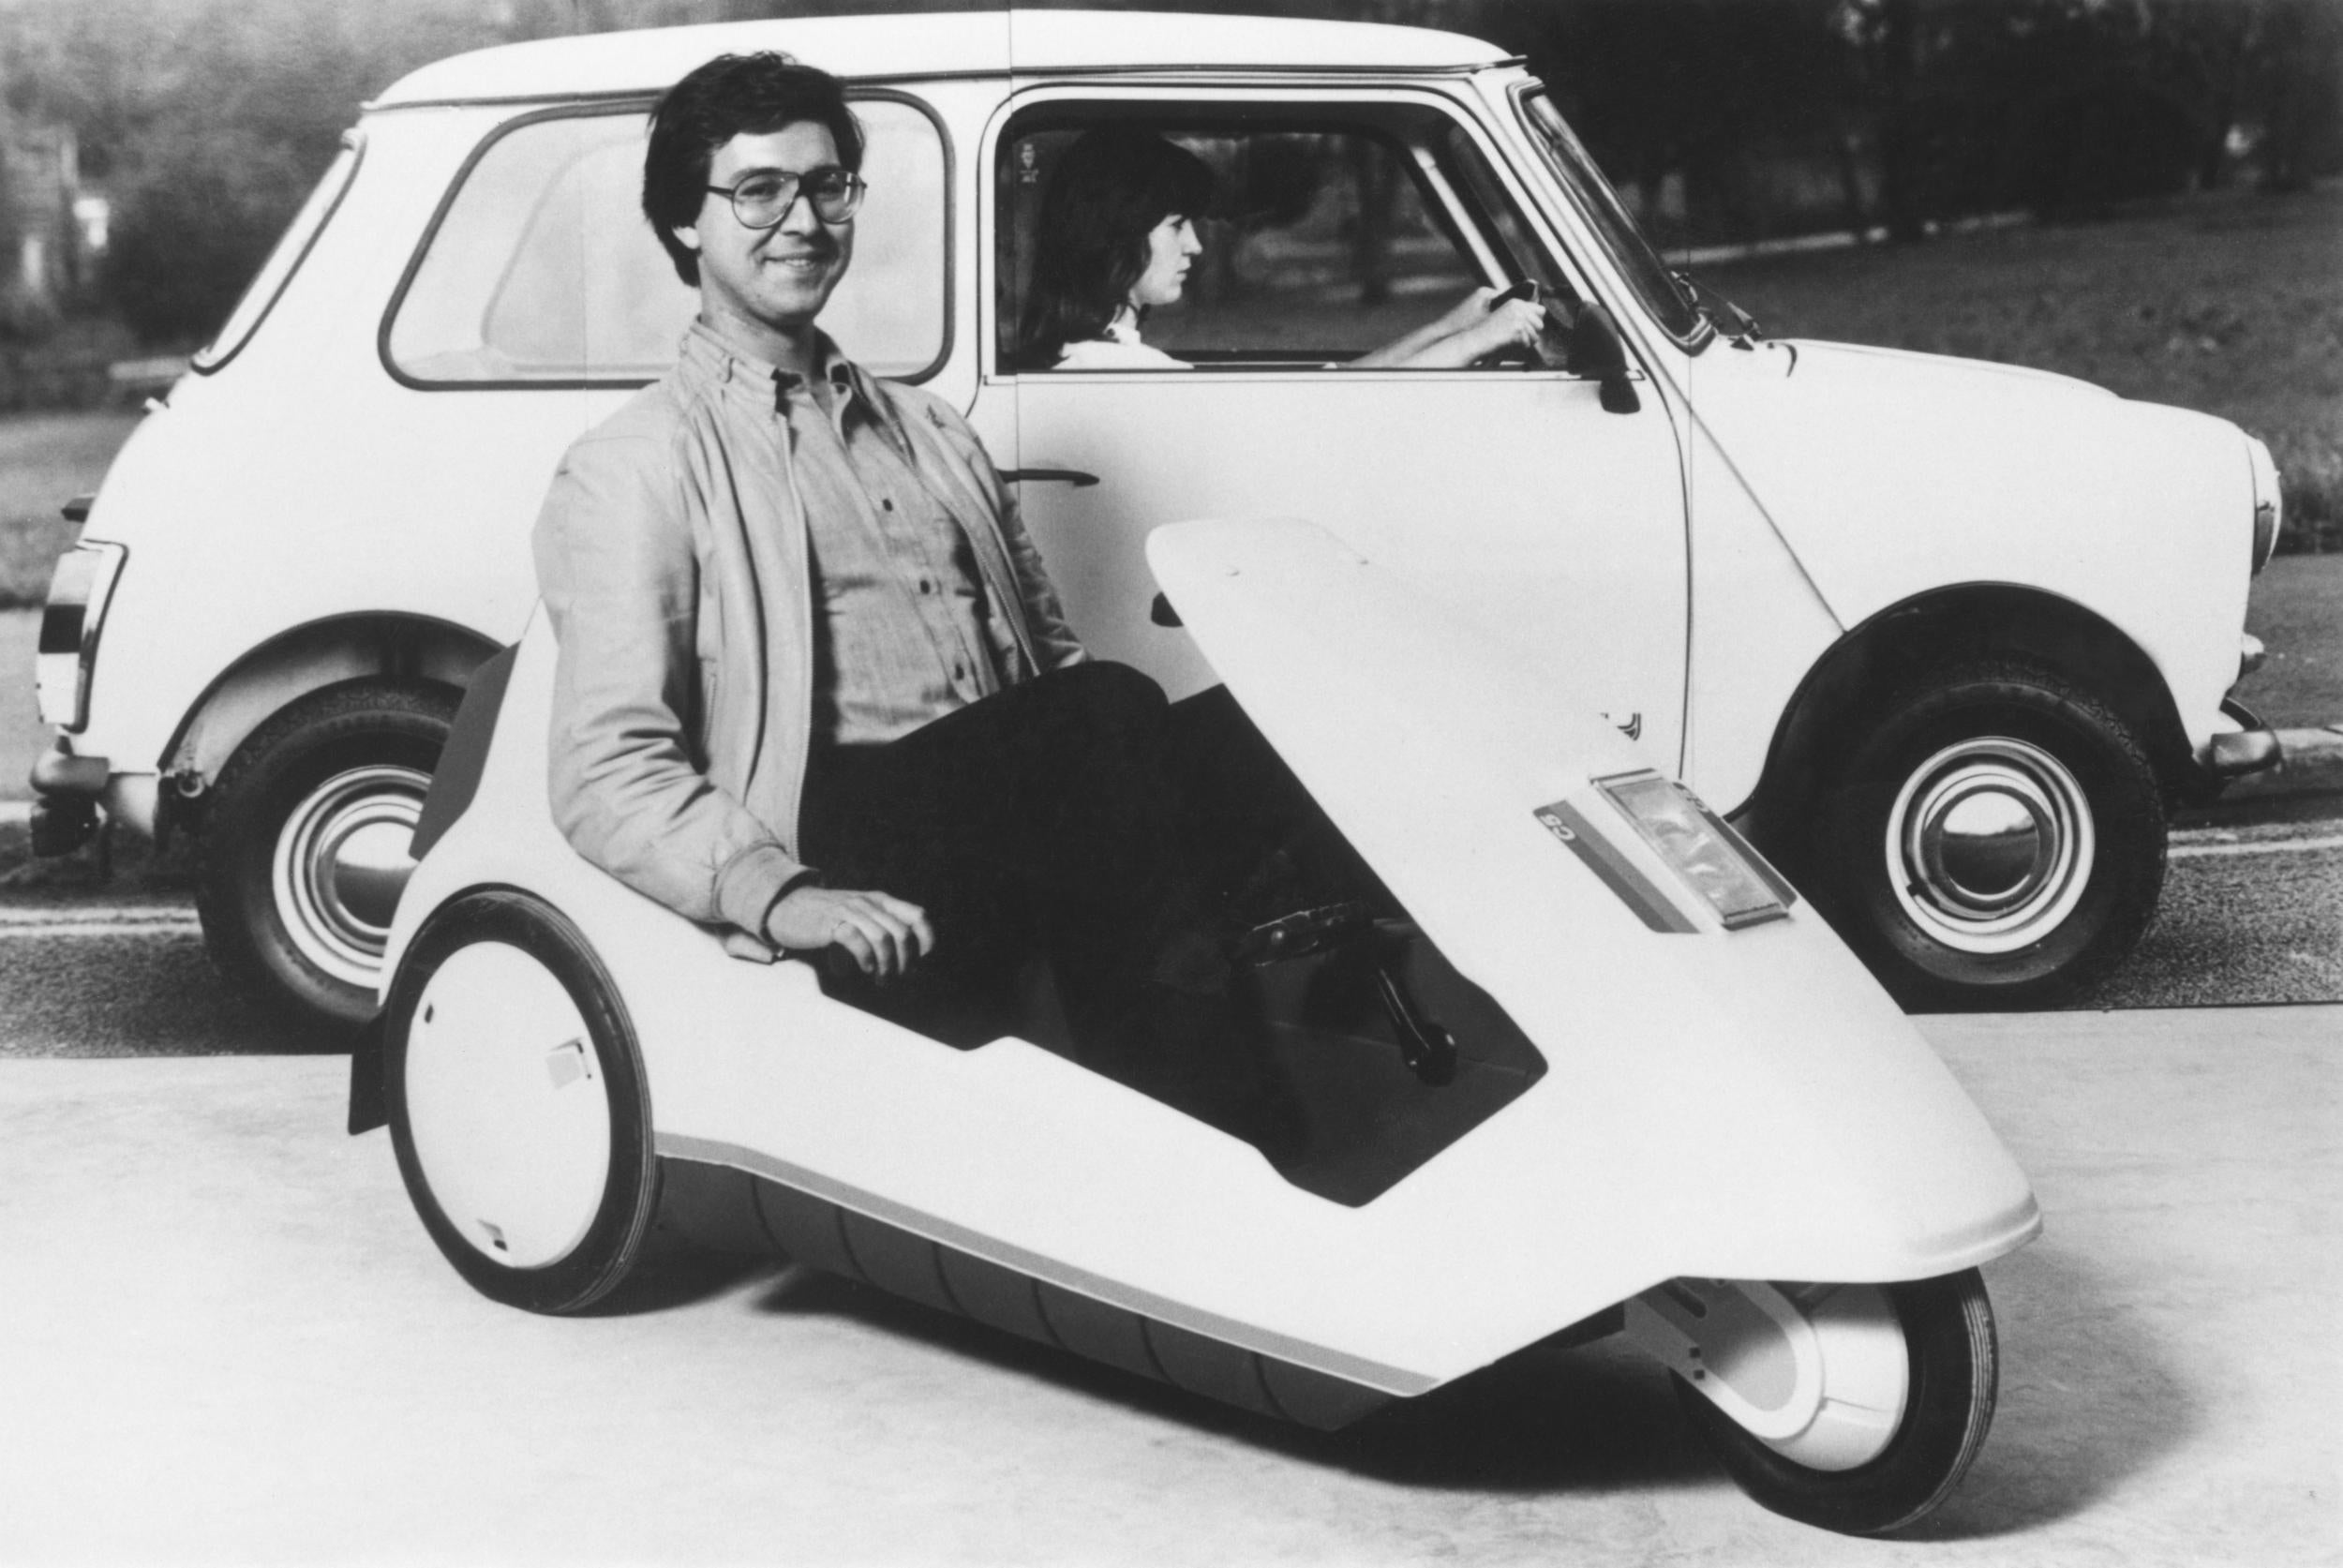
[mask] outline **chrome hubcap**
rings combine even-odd
[[[376,984],[393,915],[414,863],[409,849],[430,777],[419,769],[381,763],[349,770],[323,782],[295,807],[278,834],[272,873],[276,906],[289,936],[306,959],[340,980],[369,989]]]
[[[1908,917],[1935,939],[1959,950],[1985,955],[2012,951],[2041,939],[2071,915],[2088,883],[2095,860],[2096,842],[2089,804],[2079,780],[2054,756],[2026,740],[1990,736],[1947,747],[1916,769],[1900,791],[1889,814],[1884,844],[1890,884]]]

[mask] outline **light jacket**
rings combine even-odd
[[[774,366],[739,354],[695,324],[674,369],[568,449],[531,537],[540,590],[560,643],[549,739],[549,797],[555,821],[585,858],[689,918],[760,934],[769,907],[809,870],[796,859],[798,819],[813,714],[813,618],[807,532]],[[1007,622],[1016,647],[1002,674],[1010,683],[1084,658],[1007,491],[966,421],[936,396],[849,368],[858,396],[886,422],[919,476],[964,532],[995,614]]]

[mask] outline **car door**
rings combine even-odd
[[[1316,520],[1373,559],[1397,568],[1537,667],[1560,675],[1672,769],[1681,760],[1687,618],[1684,504],[1676,435],[1663,401],[1647,388],[1634,413],[1607,412],[1596,381],[1535,362],[1468,368],[1355,368],[1347,362],[1444,313],[1474,287],[1534,278],[1570,310],[1586,295],[1582,277],[1537,218],[1460,103],[1430,90],[1090,89],[1069,84],[1025,93],[1001,119],[988,146],[994,319],[979,407],[998,437],[1004,406],[1012,406],[1022,512],[1089,648],[1149,671],[1176,697],[1216,679],[1186,635],[1153,623],[1142,542],[1155,526],[1195,517],[1297,516]],[[1179,367],[1073,370],[1019,366],[1014,347],[1038,245],[1037,212],[1067,147],[1104,127],[1138,127],[1194,153],[1214,172],[1216,191],[1186,295],[1145,319],[1144,339],[1178,359]]]

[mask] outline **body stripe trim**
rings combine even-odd
[[[1201,1336],[1399,1396],[1412,1397],[1438,1386],[1441,1380],[1307,1342],[1184,1305],[991,1237],[770,1156],[718,1141],[662,1131],[654,1139],[660,1156],[726,1166],[776,1182],[1024,1275]]]

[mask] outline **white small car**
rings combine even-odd
[[[35,770],[39,847],[69,849],[102,810],[135,830],[200,840],[202,921],[221,970],[246,989],[345,1022],[369,1011],[417,806],[471,670],[519,635],[535,594],[526,538],[560,452],[668,364],[694,306],[635,208],[645,109],[663,88],[717,52],[782,49],[848,78],[871,143],[855,263],[824,322],[855,358],[962,406],[1007,473],[1088,645],[1186,694],[1213,678],[1183,631],[1148,622],[1144,534],[1177,518],[1283,514],[1319,518],[1605,714],[1663,772],[1685,778],[1778,859],[1907,1004],[2031,1004],[2107,971],[2137,940],[2161,888],[2167,809],[2276,758],[2275,738],[2226,697],[2252,650],[2242,631],[2248,582],[2276,541],[2280,491],[2266,448],[2227,423],[2013,367],[1815,342],[1770,341],[1664,266],[1522,61],[1466,37],[1360,23],[1045,10],[770,22],[568,38],[485,51],[424,67],[381,94],[223,331],[119,455],[58,570],[39,648],[39,700],[60,740]],[[1066,142],[1103,124],[1142,125],[1197,152],[1220,178],[1189,297],[1147,330],[1185,365],[1167,370],[1020,370],[1010,354],[1040,194]],[[1555,341],[1525,361],[1451,371],[1343,367],[1474,287],[1530,283],[1552,304]]]

